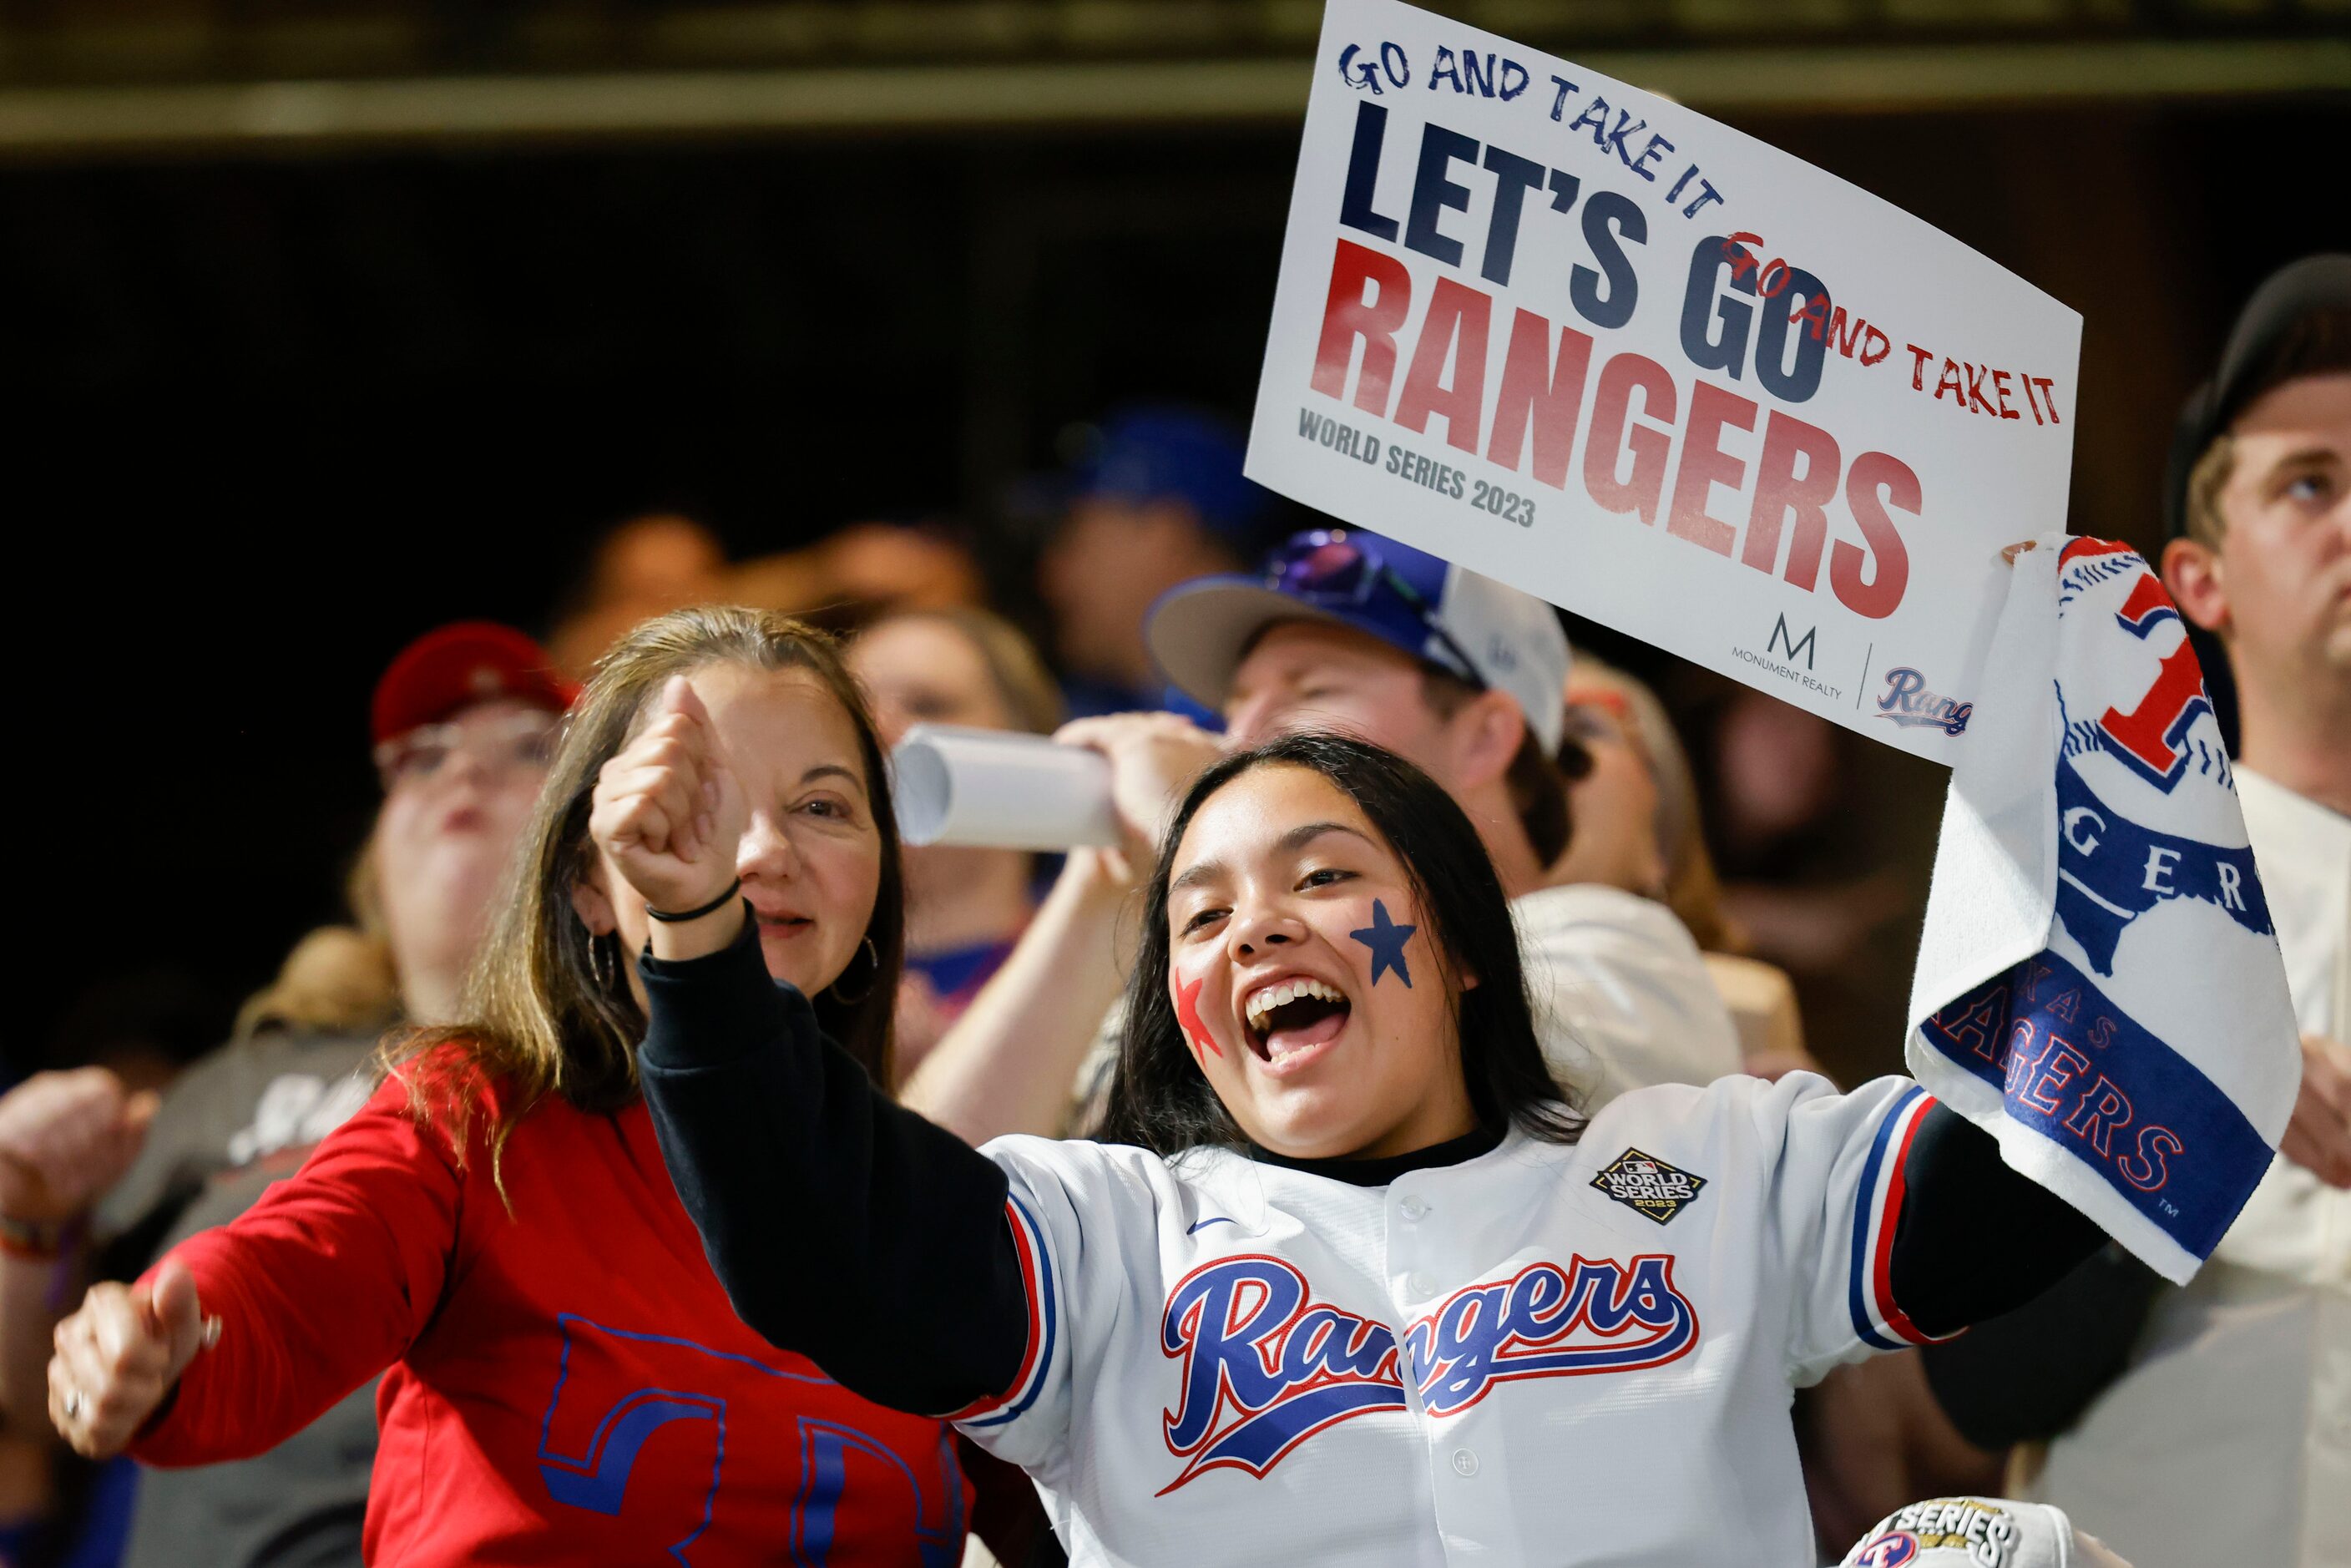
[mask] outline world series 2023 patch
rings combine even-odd
[[[1707,1180],[1631,1146],[1597,1174],[1591,1185],[1614,1200],[1636,1210],[1658,1224],[1667,1224],[1695,1199]]]

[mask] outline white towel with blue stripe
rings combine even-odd
[[[2300,1087],[2301,1056],[2282,962],[2216,722],[2181,618],[2145,561],[2124,544],[2051,535],[2017,558],[1948,798],[1910,1006],[1909,1069],[1935,1096],[1998,1138],[2006,1163],[2064,1197],[2168,1280],[2184,1283],[2211,1252],[2266,1171]]]

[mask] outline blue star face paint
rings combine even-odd
[[[1416,925],[1395,924],[1384,908],[1384,902],[1375,898],[1374,905],[1374,925],[1351,931],[1350,936],[1370,948],[1372,956],[1372,982],[1375,986],[1386,971],[1392,968],[1409,989],[1412,984],[1404,951],[1405,942],[1417,929]]]

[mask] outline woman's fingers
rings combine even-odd
[[[1113,797],[1127,842],[1123,846],[1137,863],[1149,862],[1159,829],[1170,805],[1220,753],[1223,742],[1180,716],[1127,714],[1076,720],[1063,726],[1053,737],[1057,743],[1087,747],[1105,757],[1111,764]]]
[[[689,862],[698,860],[714,830],[708,810],[715,746],[707,714],[683,677],[673,677],[644,731],[602,768],[596,794],[599,805],[614,807],[595,832],[609,841],[639,843],[654,853],[674,854]]]
[[[599,794],[616,799],[647,794],[662,798],[671,810],[688,810],[703,793],[701,769],[674,767],[660,762],[615,762],[600,779]]]
[[[643,730],[601,769],[591,806],[589,831],[624,881],[653,908],[675,910],[706,904],[731,873],[746,814],[707,709],[684,677],[672,677],[656,698]]]
[[[2303,1037],[2304,1078],[2286,1131],[2280,1141],[2280,1152],[2335,1187],[2351,1187],[2351,1047],[2315,1034]]]
[[[78,1212],[121,1175],[137,1154],[154,1104],[153,1095],[127,1096],[118,1077],[104,1068],[37,1074],[0,1099],[0,1209],[25,1219],[64,1219]]]
[[[692,821],[695,811],[691,797],[670,781],[652,780],[644,789],[617,794],[602,800],[591,817],[591,835],[621,847],[635,845],[657,854],[676,853],[681,859],[693,860],[695,847]]]
[[[670,714],[682,716],[706,734],[714,728],[708,710],[685,675],[674,675],[665,685],[662,700],[664,709]]]
[[[175,1379],[206,1342],[208,1331],[193,1274],[178,1260],[166,1260],[148,1285],[134,1293],[134,1304],[140,1312],[141,1326],[148,1340],[162,1347],[166,1382]]]
[[[122,1448],[157,1406],[178,1371],[171,1341],[156,1332],[142,1295],[117,1283],[92,1287],[79,1311],[58,1326],[50,1370],[52,1419],[77,1450],[93,1458],[108,1457]]]

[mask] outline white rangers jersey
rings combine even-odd
[[[1075,1564],[1605,1563],[1620,1568],[1812,1563],[1813,1542],[1789,1413],[1792,1392],[1841,1362],[1919,1339],[1887,1292],[1888,1257],[1908,1141],[1931,1100],[1907,1079],[1885,1078],[1846,1096],[1801,1072],[1774,1084],[1745,1077],[1635,1091],[1602,1109],[1573,1148],[1510,1136],[1486,1155],[1372,1188],[1206,1149],[1170,1163],[1132,1147],[1007,1137],[984,1151],[1009,1174],[1013,1231],[1026,1268],[1033,1332],[1019,1378],[1008,1395],[958,1415],[965,1431],[1036,1478]]]

